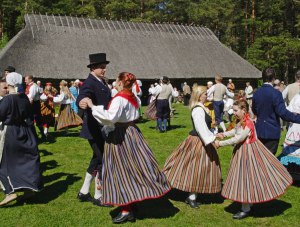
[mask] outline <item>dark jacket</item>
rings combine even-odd
[[[287,110],[282,96],[281,92],[275,89],[269,84],[265,84],[255,92],[253,96],[252,109],[253,113],[257,116],[257,120],[255,125],[257,133],[258,138],[265,139],[279,139],[281,130],[280,123],[280,118],[286,121],[297,123],[300,123],[300,115],[297,115]]]
[[[79,103],[83,98],[87,97],[91,99],[94,105],[103,105],[106,110],[109,102],[110,102],[111,98],[111,92],[110,90],[105,84],[100,82],[96,77],[91,74],[89,74],[88,78],[85,80],[83,85],[81,86],[79,94],[77,98],[76,103],[79,107]],[[83,124],[82,129],[80,135],[81,137],[89,140],[96,139],[100,139],[102,138],[101,134],[101,130],[102,126],[98,123],[94,117],[93,117],[91,109],[88,108],[88,109],[84,111],[83,120]]]

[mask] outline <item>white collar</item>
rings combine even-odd
[[[273,87],[273,84],[270,82],[267,82],[263,83],[269,85]]]

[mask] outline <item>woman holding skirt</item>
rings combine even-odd
[[[235,145],[229,171],[221,193],[223,197],[243,204],[242,205],[241,211],[233,215],[233,219],[242,219],[250,215],[251,205],[254,203],[263,203],[274,199],[280,196],[285,192],[286,188],[292,184],[292,178],[286,169],[278,160],[257,138],[254,124],[250,118],[248,112],[249,107],[247,102],[244,100],[236,100],[233,105],[233,112],[238,121],[235,129],[216,135],[221,138],[228,137],[233,137],[229,139],[221,141],[216,141],[217,146]]]
[[[71,105],[73,99],[74,102],[74,98],[70,92],[67,86],[67,82],[63,80],[60,83],[60,95],[56,97],[54,97],[54,103],[61,103],[60,108],[58,116],[56,123],[56,130],[66,129],[66,133],[68,133],[68,128],[76,127],[82,124],[83,122],[81,118],[72,110]]]
[[[198,208],[200,204],[196,203],[197,193],[217,193],[221,191],[221,169],[218,155],[214,146],[214,142],[216,138],[210,130],[212,121],[209,115],[209,110],[203,105],[206,101],[206,87],[202,86],[197,86],[193,90],[190,101],[190,106],[194,131],[191,131],[189,136],[180,144],[166,161],[163,171],[166,175],[172,187],[190,193],[186,201],[192,208]]]
[[[139,113],[138,109],[141,101],[133,94],[131,90],[136,78],[132,73],[123,72],[118,76],[117,83],[118,94],[112,100],[107,110],[102,106],[94,106],[90,99],[86,98],[86,103],[92,110],[92,114],[100,123],[104,125],[102,132],[106,138],[103,158],[102,181],[102,187],[103,191],[102,202],[104,204],[120,206],[122,211],[113,219],[113,223],[121,223],[135,220],[131,207],[135,203],[142,200],[158,198],[164,195],[170,190],[170,186],[164,174],[160,172],[157,162],[152,152],[140,131],[134,123],[139,117]]]

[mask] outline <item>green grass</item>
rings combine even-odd
[[[81,203],[77,201],[76,196],[82,184],[86,169],[90,160],[92,152],[87,141],[78,137],[79,129],[72,129],[70,136],[65,136],[63,132],[51,132],[49,142],[40,144],[41,162],[43,170],[44,190],[38,193],[36,197],[26,203],[13,203],[0,209],[0,226],[112,226],[110,213],[114,214],[118,211],[113,208],[101,208],[88,203]],[[122,226],[241,226],[298,226],[300,205],[299,184],[289,188],[285,195],[271,202],[253,206],[254,216],[240,221],[232,219],[232,213],[238,211],[240,205],[227,200],[223,200],[220,195],[212,196],[200,196],[199,201],[203,203],[199,209],[191,209],[183,202],[186,194],[181,192],[171,192],[167,198],[142,202],[138,206],[137,221],[133,224],[127,223]],[[172,121],[173,130],[162,134],[155,131],[156,122],[146,121],[138,125],[154,153],[161,167],[163,166],[166,159],[170,154],[186,137],[191,129],[191,123],[189,110],[180,104],[175,104],[176,113]],[[225,147],[218,150],[222,167],[223,181],[226,177],[232,153],[232,147]],[[1,201],[5,197],[1,193],[0,197]]]

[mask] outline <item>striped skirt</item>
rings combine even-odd
[[[219,159],[218,155],[215,149],[212,145],[204,146],[202,142],[198,136],[193,136],[189,135],[173,152],[171,155],[166,161],[163,171],[166,175],[172,187],[180,190],[188,192],[201,193],[217,193],[221,191],[221,171]]]
[[[233,201],[244,203],[260,203],[272,200],[278,197],[284,193],[287,187],[291,185],[293,181],[291,176],[286,169],[272,153],[258,140],[251,144],[245,144],[238,146],[238,145],[234,148],[234,152],[227,178],[222,190],[222,196]]]
[[[82,124],[83,122],[81,118],[71,109],[70,104],[61,104],[58,118],[56,124],[56,130],[60,130],[65,128],[69,128],[76,127]]]
[[[156,99],[153,101],[148,105],[146,110],[145,113],[146,118],[147,118],[151,120],[155,120],[157,119],[156,116],[157,111],[156,104]]]
[[[160,197],[167,193],[171,189],[166,177],[160,170],[156,160],[154,157],[152,152],[138,128],[135,126],[127,126],[121,127],[116,127],[114,131],[109,134],[105,144],[103,160],[102,175],[103,203],[106,204],[121,206],[148,199],[152,199]]]

